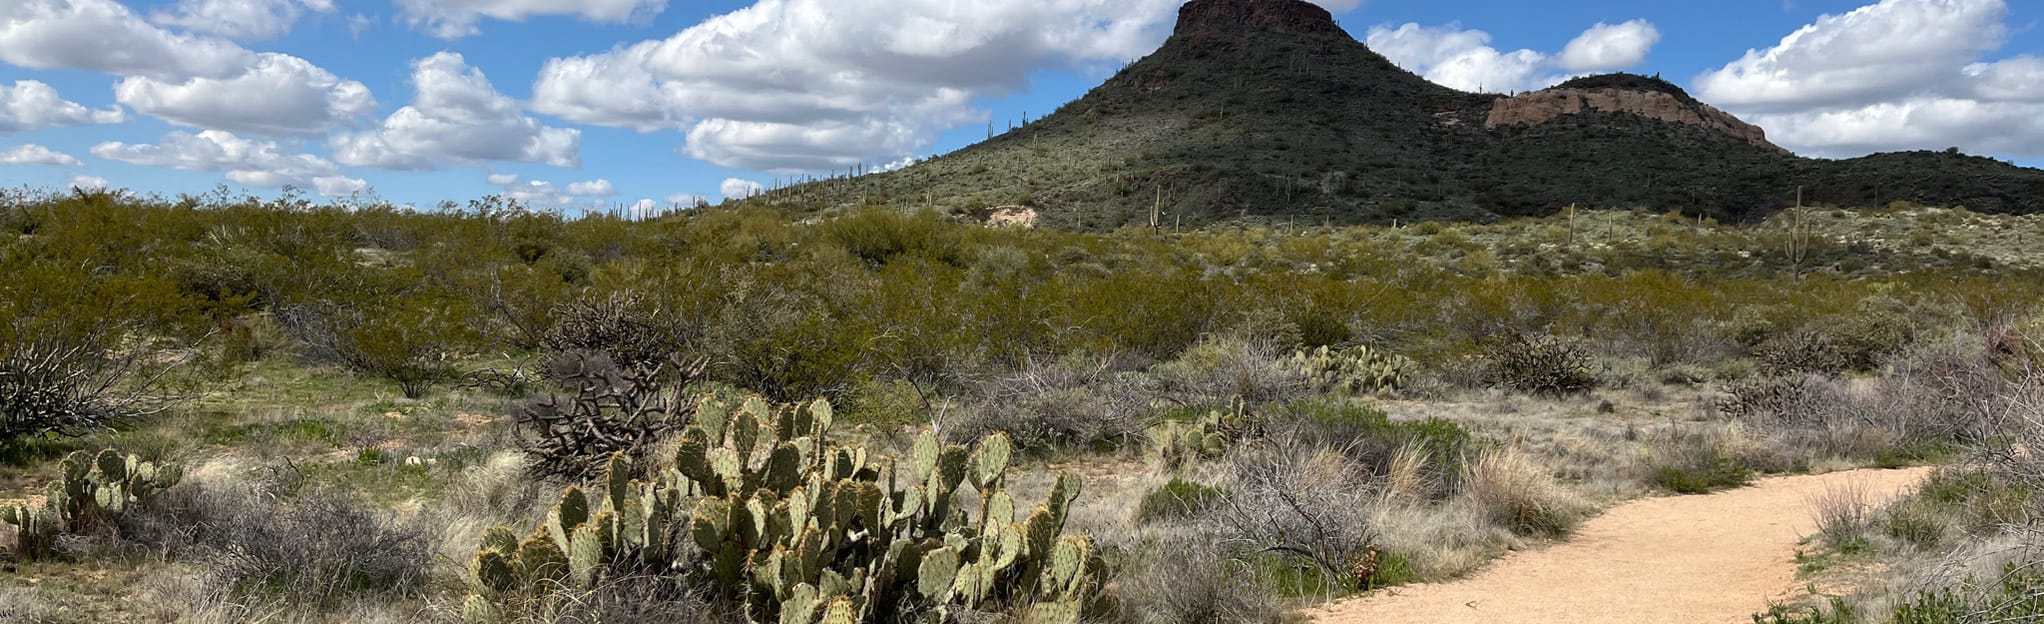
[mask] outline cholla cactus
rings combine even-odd
[[[836,445],[829,437],[834,412],[827,402],[775,407],[755,397],[735,409],[708,398],[699,404],[676,449],[675,468],[649,484],[627,479],[631,464],[621,456],[612,459],[605,482],[608,494],[593,500],[576,487],[567,490],[539,529],[521,543],[508,528],[491,529],[472,563],[478,588],[465,605],[471,619],[496,620],[519,597],[532,597],[551,581],[588,588],[620,566],[681,574],[744,602],[753,621],[785,623],[910,621],[959,608],[995,607],[1032,601],[1074,621],[1100,586],[1097,557],[1084,537],[1058,537],[1081,484],[1070,474],[1059,476],[1047,501],[1018,520],[1015,500],[1003,487],[1014,448],[1006,434],[989,435],[972,448],[940,445],[932,433],[919,436],[907,459],[873,458],[864,448]],[[675,570],[678,550],[692,546],[703,554],[699,564]],[[961,508],[957,495],[968,484],[980,495],[977,514]]]
[[[122,455],[112,450],[104,450],[95,455],[82,451],[72,453],[61,461],[62,477],[46,487],[44,503],[39,506],[17,505],[0,508],[0,521],[17,526],[20,555],[28,559],[44,558],[53,554],[55,538],[62,533],[113,523],[123,515],[144,504],[158,492],[174,485],[181,480],[182,470],[176,465],[160,465],[142,461],[135,455]]]
[[[1377,394],[1394,391],[1407,386],[1415,363],[1408,358],[1363,346],[1358,346],[1336,351],[1323,346],[1309,351],[1300,351],[1293,356],[1292,362],[1318,385],[1327,391],[1350,395]]]

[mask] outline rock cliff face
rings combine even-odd
[[[1498,100],[1492,108],[1486,120],[1487,129],[1515,125],[1536,125],[1549,122],[1561,116],[1586,112],[1628,113],[1657,120],[1707,128],[1767,149],[1788,153],[1767,140],[1764,130],[1708,105],[1683,100],[1669,93],[1611,88],[1590,89],[1555,88]]]

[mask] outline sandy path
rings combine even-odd
[[[1930,473],[1929,469],[1885,471],[1873,470],[1763,480],[1751,487],[1708,495],[1647,499],[1624,504],[1586,523],[1569,541],[1541,550],[1514,554],[1470,578],[1447,583],[1404,587],[1310,612],[1316,621],[1326,624],[1429,623],[1746,623],[1772,599],[1783,599],[1802,589],[1796,578],[1795,549],[1802,538],[1816,531],[1809,499],[1835,486],[1859,484],[1875,503],[1905,493]]]

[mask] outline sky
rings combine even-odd
[[[1156,49],[1170,33],[1178,0],[0,0],[0,186],[123,188],[166,196],[206,194],[217,188],[272,197],[289,187],[307,198],[431,205],[496,194],[550,210],[651,213],[744,195],[796,176],[897,167],[983,139],[986,127],[1044,115]],[[1633,0],[1317,0],[1352,34],[1404,67],[1451,88],[1505,93],[1540,89],[1576,75],[1617,71],[1662,75],[1707,102],[1764,127],[1773,141],[1803,155],[1836,158],[1889,150],[1957,148],[2031,166],[2044,164],[2044,1],[2023,0],[1720,0],[1713,2],[1640,2]]]

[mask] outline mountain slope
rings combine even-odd
[[[1054,114],[956,152],[893,172],[801,185],[763,200],[812,210],[862,205],[933,206],[963,212],[1007,204],[1027,204],[1041,212],[1041,225],[1096,230],[1149,222],[1151,207],[1162,204],[1164,223],[1202,224],[1230,220],[1351,223],[1422,219],[1492,219],[1504,216],[1547,214],[1571,203],[1677,210],[1729,219],[1751,218],[1791,201],[1799,184],[1813,201],[1867,206],[1902,199],[1995,212],[2044,211],[2044,172],[1951,154],[1886,155],[1845,162],[1800,159],[1767,142],[1762,131],[1694,99],[1665,80],[1627,75],[1588,77],[1518,97],[1472,94],[1438,86],[1396,66],[1344,32],[1324,9],[1299,0],[1195,0],[1183,6],[1175,34],[1158,50]]]

